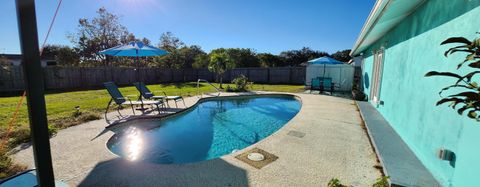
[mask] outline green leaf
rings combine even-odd
[[[470,45],[473,43],[467,39],[463,37],[452,37],[450,38],[449,38],[441,43],[441,45],[453,43],[463,43],[469,45]]]
[[[462,107],[461,108],[457,110],[457,112],[459,115],[463,115],[463,112],[469,108],[470,107],[464,106]]]
[[[448,96],[451,97],[465,97],[469,100],[473,100],[476,101],[480,100],[480,94],[476,92],[463,92],[461,93]]]
[[[460,78],[456,83],[457,84],[458,84],[462,81],[466,79],[467,82],[470,82],[474,75],[478,74],[479,72],[480,74],[480,71],[476,71],[469,73],[466,75]]]
[[[463,52],[472,53],[476,52],[474,50],[466,49],[450,49],[446,51],[444,55],[447,57],[447,56],[457,52]]]
[[[474,68],[480,68],[480,61],[475,62],[471,63],[467,66]]]
[[[468,88],[478,88],[478,83],[476,82],[471,82],[468,86]]]
[[[465,63],[470,61],[475,60],[475,54],[470,54],[469,56],[468,54],[464,61],[457,65],[457,69],[458,69]]]
[[[480,38],[476,38],[478,39],[475,39],[473,43],[473,47],[480,47]]]
[[[471,89],[475,88],[471,85],[467,85],[456,84],[452,85],[451,85],[441,89],[441,91],[439,93],[440,97],[441,96],[443,92],[451,88],[459,87],[460,88],[467,88]]]
[[[444,56],[447,57],[450,52],[455,49],[471,49],[471,46],[469,45],[463,45],[455,47],[448,49],[449,50],[445,51]]]
[[[442,99],[436,103],[437,106],[443,104],[447,102],[453,102],[453,104],[459,103],[465,101],[464,99],[456,98],[446,98]]]
[[[473,119],[477,118],[477,112],[476,114],[475,110],[470,110],[472,111],[468,111],[470,112],[466,115],[469,117]]]
[[[426,74],[425,75],[426,77],[435,76],[444,76],[453,77],[461,79],[463,77],[454,73],[448,72],[443,72],[431,71]]]
[[[466,56],[465,61],[469,61],[473,60],[475,56],[474,51],[473,54],[470,54]]]

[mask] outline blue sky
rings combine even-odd
[[[157,45],[161,33],[168,31],[172,32],[188,45],[199,45],[206,51],[221,47],[229,47],[252,48],[259,52],[268,52],[277,54],[284,50],[299,49],[304,46],[317,50],[331,52],[351,48],[375,1],[371,0],[231,0],[88,0],[63,0],[57,19],[47,43],[54,44],[72,45],[66,35],[76,31],[79,18],[90,18],[95,16],[97,8],[104,7],[109,11],[121,16],[121,23],[137,36],[146,37]],[[0,7],[0,53],[20,53],[15,6],[14,0],[0,0]],[[43,41],[58,0],[37,0],[36,3],[39,40]]]

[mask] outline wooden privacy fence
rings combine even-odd
[[[129,85],[138,80],[145,82],[147,84],[167,83],[190,82],[200,79],[204,79],[212,82],[215,81],[216,75],[206,69],[175,69],[153,68],[140,68],[137,76],[135,68],[112,67],[108,68],[92,68],[70,67],[48,67],[44,69],[44,81],[46,90],[56,90],[73,89],[78,90],[102,87],[103,82],[112,81],[119,85]],[[223,76],[223,82],[230,82],[235,78],[242,74],[248,77],[250,81],[257,83],[272,84],[304,84],[306,71],[304,67],[281,67],[279,68],[238,68],[227,71]],[[11,66],[5,69],[0,69],[0,92],[6,92],[24,90],[23,70],[21,66]]]

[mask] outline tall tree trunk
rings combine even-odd
[[[221,75],[220,77],[220,89],[223,89],[222,84],[223,79]]]

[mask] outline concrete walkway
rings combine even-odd
[[[326,186],[329,180],[334,177],[340,179],[343,183],[355,186],[371,186],[380,175],[379,171],[373,167],[378,164],[365,131],[361,126],[361,119],[353,100],[321,95],[297,94],[302,100],[302,109],[295,117],[276,133],[253,145],[237,152],[217,159],[189,164],[176,164],[166,165],[127,161],[109,152],[104,143],[114,134],[104,129],[107,125],[104,119],[94,121],[62,130],[50,140],[56,180],[61,180],[73,186]],[[279,157],[277,160],[261,169],[257,169],[235,158],[235,156],[255,147],[262,149]],[[12,156],[16,161],[34,167],[31,147],[26,146]],[[185,98],[188,107],[197,102],[197,97]],[[305,133],[303,137],[291,136]],[[98,134],[102,134],[93,140]]]

